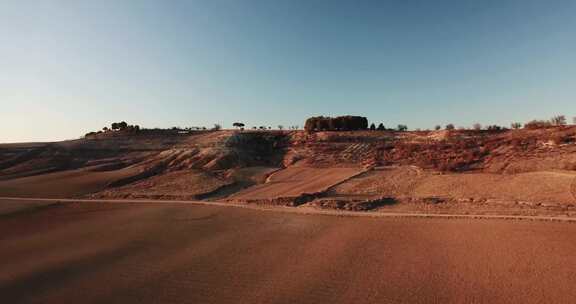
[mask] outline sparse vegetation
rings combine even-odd
[[[447,130],[454,130],[455,128],[454,124],[450,124],[452,123],[448,124],[447,124],[445,128]]]
[[[485,128],[489,131],[498,131],[505,130],[505,128],[498,125],[490,125]]]
[[[552,117],[550,120],[551,124],[557,126],[565,125],[567,124],[566,117],[563,115],[559,115]]]
[[[108,126],[103,127],[101,131],[89,132],[85,134],[85,137],[87,137],[110,132],[136,133],[140,131],[140,127],[137,125],[129,125],[124,121],[120,122],[116,122],[112,123],[110,128],[106,127]]]
[[[523,125],[527,129],[533,129],[548,128],[554,126],[563,126],[567,124],[566,116],[562,115],[557,115],[548,120],[533,120],[528,122]]]

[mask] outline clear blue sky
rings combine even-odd
[[[431,128],[438,124],[453,123],[458,126],[471,126],[474,122],[504,124],[560,114],[576,116],[576,1],[500,0],[409,1],[262,0],[150,1],[139,0],[59,1],[0,1],[0,142],[68,139],[121,120],[147,127],[191,126],[221,124],[228,128],[236,120],[249,125],[302,125],[305,118],[314,115],[358,114],[391,127],[403,122],[411,128]]]

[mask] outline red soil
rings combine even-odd
[[[318,168],[296,167],[291,167],[272,174],[266,183],[249,188],[231,196],[230,198],[235,200],[256,199],[272,199],[282,197],[296,197],[304,193],[314,193],[321,192],[334,185],[352,177],[363,171],[359,168]]]
[[[569,207],[576,203],[576,127],[557,127],[537,130],[486,131],[467,130],[406,132],[374,131],[305,133],[298,131],[243,131],[194,132],[185,135],[148,133],[100,135],[95,138],[44,144],[24,144],[0,145],[0,196],[37,196],[64,197],[86,195],[97,197],[126,197],[192,199],[196,197],[250,201],[277,199],[281,202],[311,193],[338,204],[337,200],[391,198],[402,204],[404,199],[416,200],[438,197],[455,202],[470,201],[484,203],[493,200],[537,206],[554,204]],[[356,176],[361,170],[382,168]]]
[[[5,303],[129,303],[437,303],[572,303],[576,301],[574,254],[576,226],[572,224],[526,221],[358,218],[291,214],[224,207],[163,204],[159,205],[80,203],[48,207],[8,216],[0,216],[0,261],[4,261],[0,275],[0,293]]]

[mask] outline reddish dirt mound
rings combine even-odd
[[[197,170],[186,170],[170,172],[152,177],[123,186],[110,189],[98,193],[93,197],[122,198],[143,198],[166,199],[176,198],[181,199],[196,199],[200,196],[215,191],[224,186],[228,185],[232,182],[205,171]]]

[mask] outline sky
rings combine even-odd
[[[364,1],[314,0],[182,0],[16,1],[0,0],[0,142],[43,141],[74,139],[121,119],[143,127],[212,126],[217,123],[227,128],[237,121],[253,126],[302,126],[308,116],[360,115],[391,128],[401,123],[413,129],[453,123],[457,126],[470,126],[475,123],[508,125],[512,122],[545,119],[557,114],[576,117],[576,1],[533,0],[437,1],[396,0]]]

